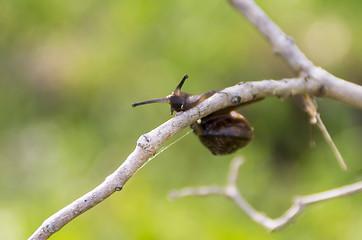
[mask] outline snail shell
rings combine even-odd
[[[191,124],[191,127],[199,138],[203,145],[207,147],[214,155],[224,155],[233,153],[239,149],[244,147],[253,139],[253,135],[254,131],[244,116],[233,110],[223,113],[219,113],[217,112],[200,119],[196,123]]]

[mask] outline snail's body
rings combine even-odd
[[[216,112],[202,118],[196,122],[192,123],[191,127],[204,145],[215,155],[223,155],[232,153],[245,146],[253,139],[253,129],[245,118],[240,114],[233,110],[235,108],[227,108]],[[200,95],[193,95],[182,92],[181,88],[188,76],[186,74],[180,83],[172,94],[164,98],[160,98],[138,103],[133,104],[132,107],[145,104],[161,102],[168,102],[171,106],[171,116],[174,111],[185,111],[193,107],[213,95],[216,91],[210,91]]]

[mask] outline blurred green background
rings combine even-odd
[[[0,2],[0,239],[24,239],[30,236],[46,218],[96,186],[118,167],[133,150],[139,136],[169,119],[169,105],[158,104],[132,109],[131,103],[168,95],[186,72],[190,77],[183,89],[190,93],[200,93],[233,85],[241,81],[282,78],[295,76],[283,59],[275,56],[268,42],[240,15],[226,1],[138,0],[104,1],[13,0]],[[293,196],[318,192],[360,180],[362,175],[362,110],[330,99],[319,99],[320,111],[326,125],[350,168],[346,173],[341,170],[329,148],[316,128],[310,126],[296,99],[281,100],[270,98],[240,110],[255,128],[255,139],[249,146],[230,156],[214,157],[191,133],[161,154],[132,178],[121,192],[115,194],[98,206],[77,218],[54,235],[51,239],[206,239],[362,239],[362,193],[308,207],[291,225],[275,233],[269,233],[250,219],[231,202],[221,197],[187,198],[171,202],[166,197],[171,189],[200,185],[223,184],[231,158],[241,154],[246,158],[239,180],[240,189],[254,207],[276,218],[289,207]],[[293,37],[298,45],[313,62],[340,77],[361,84],[362,70],[362,3],[358,1],[296,0],[263,0],[257,2],[287,34]],[[169,144],[184,133],[180,133],[164,145]],[[311,148],[311,142],[315,142],[317,147]]]

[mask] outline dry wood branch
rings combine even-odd
[[[347,185],[337,188],[322,192],[304,196],[296,197],[293,202],[292,206],[282,215],[279,218],[273,219],[254,209],[244,198],[236,185],[236,180],[238,176],[239,169],[243,162],[243,159],[239,157],[234,159],[231,164],[226,186],[207,186],[196,188],[186,188],[170,192],[170,198],[175,199],[185,197],[219,195],[224,196],[234,201],[238,206],[242,210],[253,220],[270,231],[277,230],[285,226],[298,216],[304,209],[308,205],[344,196],[353,194],[362,190],[362,181]]]
[[[190,110],[178,113],[175,117],[169,120],[155,129],[143,135],[139,138],[135,149],[117,170],[105,179],[105,181],[93,190],[76,200],[47,219],[43,223],[29,239],[47,239],[54,233],[60,230],[66,224],[76,217],[98,204],[115,192],[121,190],[130,177],[151,157],[154,155],[162,143],[198,119],[220,109],[237,104],[234,99],[240,99],[240,103],[247,102],[256,98],[269,97],[276,96],[284,99],[294,95],[310,93],[314,94],[318,93],[321,86],[319,82],[315,81],[309,81],[303,77],[295,78],[277,80],[266,80],[243,83],[240,83],[232,87],[227,88],[219,92]]]
[[[255,98],[271,96],[278,96],[284,98],[297,94],[303,94],[309,92],[318,92],[320,85],[314,81],[307,81],[302,77],[293,79],[254,81],[256,82],[241,83],[223,90],[188,111],[178,113],[175,117],[169,120],[155,129],[143,135],[139,138],[135,149],[117,170],[105,179],[105,181],[93,190],[76,200],[47,219],[43,223],[29,239],[46,239],[59,230],[66,224],[76,217],[98,204],[115,192],[121,190],[130,177],[151,157],[154,155],[163,142],[200,118],[209,114],[215,111],[235,104],[235,95],[242,102],[247,102]]]
[[[319,113],[317,111],[317,104],[311,96],[307,94],[305,94],[303,98],[305,107],[305,111],[310,117],[310,123],[314,125],[317,125],[318,128],[321,132],[326,142],[327,142],[336,158],[342,169],[346,170],[348,169],[346,164],[343,158],[331,137],[321,118]]]
[[[229,0],[229,2],[253,24],[273,46],[276,53],[282,56],[293,69],[297,72],[311,80],[315,80],[322,83],[320,93],[316,96],[324,96],[339,100],[350,104],[362,108],[362,87],[353,83],[345,81],[329,73],[323,69],[314,65],[303,53],[296,45],[293,39],[284,33],[253,0]],[[350,94],[353,96],[348,96]]]
[[[301,73],[300,77],[280,80],[267,80],[243,83],[227,88],[219,92],[190,110],[179,113],[173,118],[151,131],[143,135],[139,138],[135,149],[115,172],[106,178],[104,182],[88,193],[76,200],[47,219],[43,223],[33,234],[29,239],[46,239],[59,230],[73,219],[101,202],[115,192],[121,190],[130,177],[154,155],[162,143],[198,119],[218,110],[236,104],[234,99],[240,99],[240,103],[247,102],[256,98],[277,96],[284,99],[294,95],[305,94],[310,94],[316,96],[332,98],[362,108],[362,87],[333,76],[324,70],[313,65],[296,46],[292,40],[281,31],[253,1],[247,0],[229,0],[238,9],[270,40],[274,47],[276,52],[283,56],[294,69]],[[239,204],[249,206],[241,201]]]

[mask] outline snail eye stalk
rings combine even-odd
[[[153,103],[169,103],[169,97],[166,97],[162,98],[158,98],[146,101],[135,103],[132,104],[132,107],[136,107],[136,106],[148,104]]]

